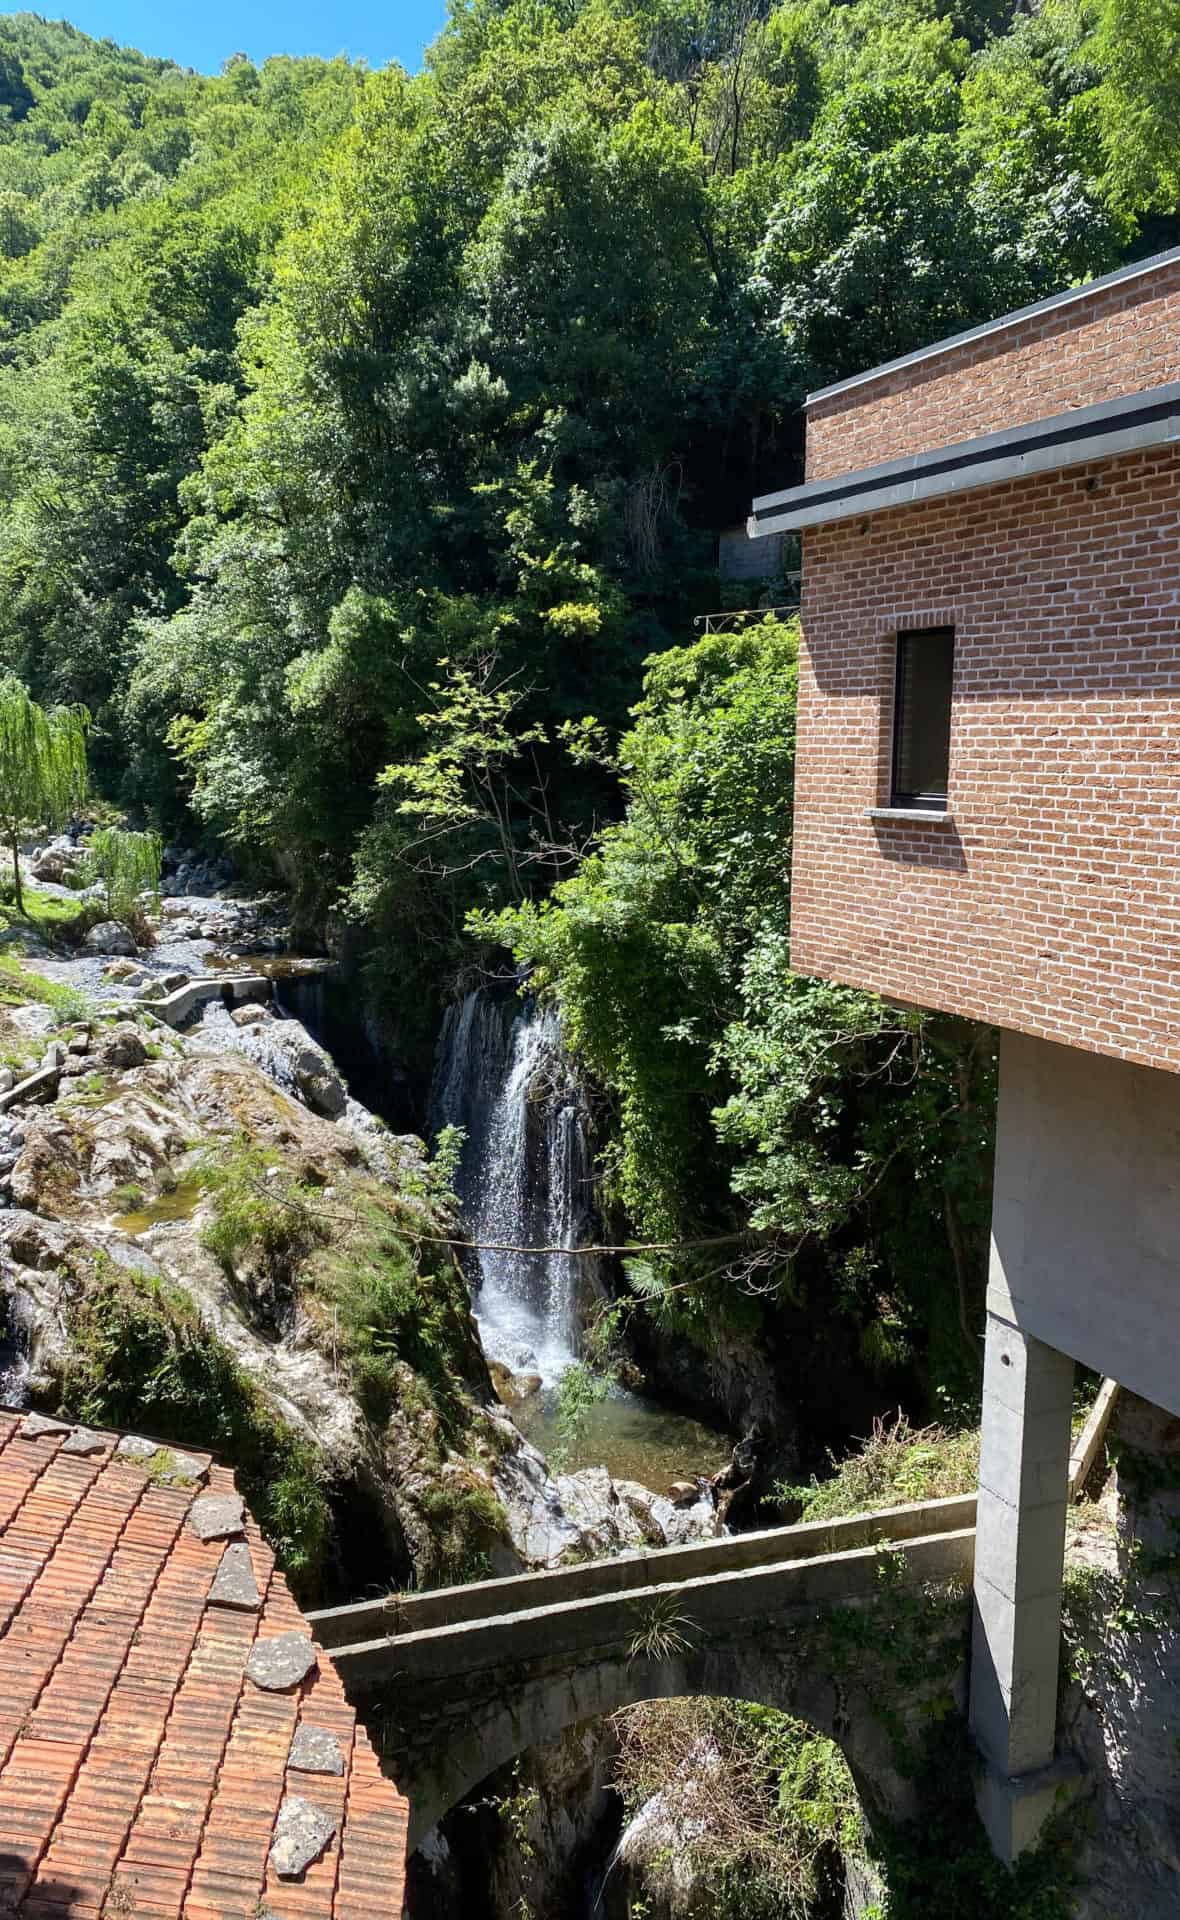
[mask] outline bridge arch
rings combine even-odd
[[[975,1502],[954,1497],[840,1521],[774,1530],[326,1611],[312,1618],[356,1704],[364,1702],[386,1766],[411,1801],[410,1849],[416,1848],[447,1811],[520,1753],[555,1739],[572,1726],[651,1699],[702,1696],[745,1700],[789,1713],[833,1740],[845,1756],[870,1823],[880,1813],[903,1819],[918,1810],[904,1761],[936,1707],[963,1703]]]
[[[850,1684],[832,1663],[798,1663],[791,1648],[774,1649],[761,1638],[757,1644],[710,1645],[659,1658],[614,1656],[568,1670],[520,1678],[513,1687],[481,1702],[469,1701],[460,1722],[447,1717],[433,1728],[433,1738],[392,1739],[386,1746],[387,1762],[410,1801],[409,1851],[413,1851],[447,1812],[479,1787],[481,1782],[528,1750],[552,1742],[570,1727],[652,1699],[706,1696],[748,1701],[789,1713],[834,1741],[846,1759],[870,1825],[876,1817],[907,1819],[917,1811],[913,1785],[899,1764],[898,1732],[928,1716],[930,1696],[920,1688],[893,1714],[882,1716],[862,1684]]]

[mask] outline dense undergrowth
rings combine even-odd
[[[832,1460],[833,1472],[804,1486],[778,1485],[774,1499],[791,1521],[818,1521],[890,1507],[974,1492],[978,1483],[979,1429],[965,1428],[951,1433],[936,1426],[916,1430],[901,1412],[892,1420],[878,1419],[862,1448],[840,1461]]]

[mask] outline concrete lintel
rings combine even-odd
[[[994,1851],[1003,1864],[1011,1866],[1019,1856],[1037,1841],[1048,1818],[1075,1797],[1084,1783],[1084,1771],[1074,1755],[1062,1755],[1043,1768],[1023,1775],[1003,1776],[983,1762],[976,1773],[976,1805]]]

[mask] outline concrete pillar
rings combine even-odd
[[[979,1793],[980,1811],[998,1856],[1009,1862],[1034,1839],[1061,1785],[1054,1763],[1061,1603],[1074,1361],[990,1311],[986,1337],[979,1497],[976,1541],[970,1722],[984,1764]]]

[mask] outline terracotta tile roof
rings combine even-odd
[[[283,1633],[307,1634],[306,1625],[249,1514],[243,1530],[261,1603],[252,1609],[218,1603],[209,1594],[228,1542],[200,1540],[188,1516],[198,1496],[234,1494],[232,1473],[199,1455],[206,1483],[161,1484],[168,1462],[118,1453],[118,1435],[103,1433],[93,1453],[70,1451],[71,1429],[38,1432],[39,1420],[0,1410],[0,1914],[31,1920],[346,1920],[400,1920],[407,1807],[381,1769],[323,1650],[310,1676],[283,1691],[266,1691],[244,1673],[254,1646]],[[279,1810],[290,1795],[327,1813],[336,1831],[298,1878],[281,1878],[270,1856]],[[287,1758],[297,1726],[322,1730],[339,1742],[340,1774],[291,1769]]]

